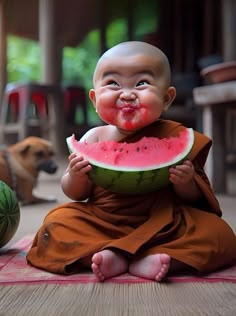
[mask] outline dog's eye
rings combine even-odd
[[[50,157],[54,156],[56,154],[52,151],[50,151],[49,154]]]
[[[44,156],[44,152],[43,151],[39,151],[35,153],[36,157],[39,158],[43,158]]]

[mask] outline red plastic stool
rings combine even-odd
[[[9,91],[7,98],[8,98],[8,108],[7,119],[11,122],[15,122],[19,119],[20,107],[20,98],[19,91],[15,91],[13,92]],[[39,118],[46,117],[47,115],[47,100],[43,93],[37,92],[33,92],[31,98],[31,103],[32,109],[34,106],[34,116]]]
[[[77,124],[76,119],[76,110],[81,108],[83,117],[79,120],[83,123],[81,124],[87,126],[88,124],[87,103],[86,92],[84,88],[79,86],[69,86],[65,88],[64,89],[64,104],[65,108],[66,118],[68,124],[76,125]]]
[[[12,134],[17,134],[16,141],[22,140],[29,135],[29,127],[35,127],[39,128],[41,132],[40,136],[48,138],[49,130],[55,128],[55,108],[49,107],[50,98],[54,98],[54,102],[56,97],[61,97],[60,93],[60,89],[56,86],[29,83],[27,84],[8,84],[5,90],[1,109],[0,124],[0,141],[5,143],[7,135]]]

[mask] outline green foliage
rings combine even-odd
[[[8,82],[24,81],[22,82],[33,81],[38,81],[40,74],[40,51],[39,46],[36,42],[12,36],[9,36],[7,43],[7,56],[8,64],[7,62]]]
[[[99,34],[98,30],[94,30],[89,33],[85,39],[80,45],[79,47],[73,48],[69,47],[65,47],[63,51],[63,84],[67,85],[71,84],[84,86],[88,90],[91,88],[92,82],[93,71],[95,67],[97,59],[99,58],[100,53],[100,49]]]
[[[148,1],[148,4],[146,5],[143,4],[143,0],[138,0],[140,1],[136,1],[133,20],[134,20],[134,35],[135,39],[139,40],[143,40],[144,36],[148,34],[153,33],[157,31],[158,21],[158,14],[159,10],[158,5],[158,1]]]
[[[120,18],[113,21],[109,24],[107,28],[106,35],[107,47],[109,48],[115,45],[120,42],[126,41],[128,40],[127,33],[128,32],[127,28],[127,24],[126,24],[124,19]]]

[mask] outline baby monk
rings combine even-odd
[[[206,136],[194,131],[194,145],[188,160],[169,170],[170,184],[162,189],[142,195],[116,194],[94,185],[87,176],[92,167],[82,156],[70,155],[68,167],[61,181],[62,190],[73,202],[60,205],[49,212],[35,237],[32,247],[26,258],[30,264],[54,273],[78,273],[89,266],[100,281],[128,272],[139,277],[160,281],[170,273],[191,271],[197,273],[208,273],[236,262],[236,236],[229,226],[221,217],[221,210],[203,168],[212,142]],[[89,94],[98,115],[107,124],[90,130],[81,138],[89,143],[110,140],[122,142],[135,142],[145,136],[163,138],[177,136],[185,127],[177,122],[160,119],[161,114],[168,109],[176,95],[176,90],[171,84],[171,73],[169,63],[163,52],[156,47],[143,42],[130,41],[118,44],[103,54],[97,64],[93,79],[93,86]]]

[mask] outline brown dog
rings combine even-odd
[[[0,150],[0,179],[11,187],[16,193],[19,201],[23,204],[28,204],[53,201],[50,199],[45,199],[37,197],[33,195],[33,190],[37,183],[39,172],[42,171],[51,174],[55,173],[58,167],[53,159],[54,153],[51,143],[44,139],[37,137],[27,137],[22,141]]]

